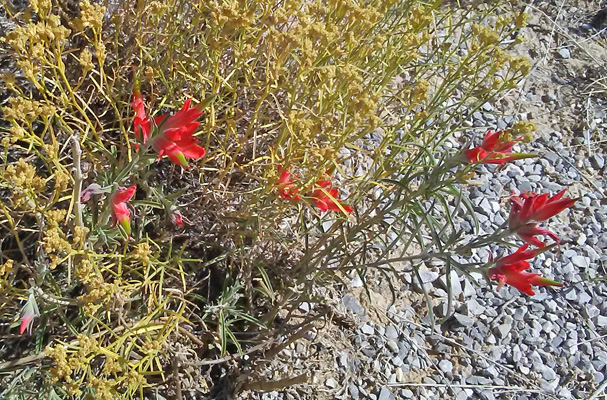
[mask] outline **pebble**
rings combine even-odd
[[[348,387],[348,390],[352,399],[354,400],[358,400],[359,398],[359,391],[356,385],[352,384],[351,383]]]
[[[382,387],[380,390],[378,398],[378,400],[393,400],[394,398],[394,397],[389,389],[385,387]]]
[[[416,275],[413,281],[415,289],[419,292],[429,292],[432,287],[432,283],[438,279],[440,273],[433,271],[429,270],[427,267],[423,266],[418,269],[419,276],[421,279],[421,284]]]
[[[397,329],[393,325],[389,325],[386,327],[385,334],[386,338],[391,339],[396,339],[399,337],[399,333]]]
[[[474,320],[468,316],[459,313],[455,313],[454,312],[453,317],[457,322],[460,325],[464,327],[470,327],[474,325]]]
[[[366,334],[367,335],[372,335],[375,333],[375,329],[371,326],[368,324],[364,324],[360,329],[362,333]]]
[[[397,344],[394,340],[388,340],[386,343],[386,347],[388,347],[392,353],[399,353],[399,348]]]
[[[451,361],[447,360],[441,360],[439,363],[439,367],[442,372],[447,373],[451,373],[453,369],[453,365]]]
[[[349,294],[347,294],[342,298],[342,302],[346,309],[351,312],[355,314],[361,315],[365,313],[364,309],[362,307],[358,301],[355,297]]]
[[[590,162],[593,168],[597,170],[603,169],[605,165],[605,161],[604,157],[598,154],[594,154],[590,159]]]

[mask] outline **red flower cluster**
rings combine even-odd
[[[505,284],[511,285],[520,291],[528,295],[533,295],[535,294],[531,286],[562,286],[564,284],[542,277],[541,274],[524,272],[525,270],[529,269],[530,265],[526,260],[531,259],[543,251],[539,249],[533,250],[527,250],[529,244],[527,243],[521,247],[514,253],[498,260],[495,267],[488,269],[489,278],[498,282],[498,290]]]
[[[347,213],[353,212],[353,208],[342,201],[337,199],[339,195],[339,190],[333,186],[329,178],[324,180],[318,180],[315,184],[315,188],[308,196],[323,213],[329,210]],[[279,180],[277,184],[277,192],[282,199],[296,201],[300,200],[299,192],[299,188],[295,187],[295,181],[289,169],[284,169],[279,165]]]
[[[563,197],[565,190],[562,191],[550,198],[548,194],[524,193],[518,196],[512,196],[510,199],[512,206],[508,222],[510,231],[517,234],[523,240],[540,248],[545,246],[545,243],[539,240],[535,235],[545,235],[550,237],[558,243],[560,243],[560,238],[555,234],[547,229],[538,226],[536,222],[540,222],[548,219],[567,208],[573,206],[577,199]]]
[[[481,146],[470,149],[464,151],[464,155],[469,163],[478,164],[496,164],[503,165],[507,162],[525,158],[534,157],[533,155],[518,153],[512,153],[512,148],[518,139],[511,141],[505,139],[502,131],[497,131],[493,133],[489,130],[483,141]]]
[[[197,144],[198,140],[193,134],[200,124],[197,120],[204,112],[196,106],[190,107],[191,99],[186,100],[181,110],[172,116],[164,115],[156,117],[151,120],[146,117],[143,100],[139,91],[134,88],[132,106],[135,111],[134,128],[136,137],[144,143],[151,139],[151,146],[159,155],[159,159],[164,155],[168,156],[170,160],[184,168],[188,167],[188,158],[196,159],[204,157],[205,149]]]

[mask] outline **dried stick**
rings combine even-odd
[[[79,141],[78,135],[74,134],[71,138],[72,142],[73,169],[72,167],[74,183],[73,196],[74,204],[75,224],[82,229],[84,228],[82,213],[81,194],[83,177],[81,167],[81,160],[82,152]]]

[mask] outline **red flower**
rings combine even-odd
[[[197,144],[198,140],[193,134],[200,124],[196,120],[204,113],[198,106],[190,107],[191,99],[186,100],[181,110],[172,116],[164,115],[155,117],[152,121],[146,117],[142,98],[136,87],[133,92],[133,98],[132,105],[135,111],[134,126],[136,138],[140,138],[144,143],[151,139],[151,146],[159,155],[159,160],[164,155],[168,156],[171,161],[185,168],[189,167],[187,159],[191,158],[195,159],[205,157],[205,149]]]
[[[481,146],[463,151],[468,163],[498,164],[503,165],[507,162],[525,158],[534,157],[534,155],[519,153],[512,153],[511,150],[516,141],[507,141],[503,136],[503,131],[498,131],[494,133],[488,131]]]
[[[318,188],[313,191],[310,196],[313,200],[318,208],[323,212],[330,210],[348,213],[352,212],[353,208],[342,201],[337,199],[339,192],[337,188],[331,187],[332,185],[331,180],[320,180],[315,183]]]
[[[118,223],[122,226],[129,236],[131,232],[130,221],[130,212],[127,203],[133,196],[136,190],[136,184],[128,188],[119,187],[115,193],[111,196],[112,218],[112,226],[114,226]]]
[[[516,231],[516,233],[520,238],[528,243],[541,248],[545,247],[545,243],[541,241],[534,236],[538,235],[543,235],[551,237],[556,243],[560,243],[560,238],[554,233],[545,228],[540,227],[534,223],[531,223],[520,226]]]
[[[283,169],[282,166],[279,166],[279,180],[277,186],[277,190],[279,195],[285,200],[291,200],[296,201],[300,199],[299,192],[298,188],[293,187],[294,183],[290,169]]]
[[[489,278],[498,282],[497,291],[505,284],[511,285],[523,293],[530,295],[534,295],[531,285],[538,286],[562,286],[564,284],[544,278],[540,275],[542,274],[523,272],[529,268],[530,264],[526,260],[534,257],[544,250],[537,250],[527,251],[529,244],[525,244],[514,253],[498,260],[495,267],[488,269]]]
[[[146,116],[145,112],[144,103],[140,91],[139,90],[136,85],[133,91],[133,95],[132,106],[135,112],[135,116],[133,122],[135,134],[138,139],[140,138],[140,133],[142,138],[142,142],[146,142],[150,135],[151,130],[151,126],[150,122]]]
[[[539,195],[532,192],[528,193],[524,193],[519,196],[511,196],[510,200],[512,205],[511,212],[509,218],[509,227],[510,231],[515,232],[524,240],[539,247],[543,247],[546,245],[538,239],[533,236],[538,235],[546,235],[552,238],[558,243],[560,240],[558,236],[547,229],[538,227],[535,222],[543,221],[572,206],[578,199],[563,198],[564,190],[551,198],[547,193]]]
[[[173,223],[178,226],[181,227],[183,227],[184,226],[182,214],[178,211],[172,211],[171,215]]]
[[[20,328],[20,335],[27,331],[30,335],[32,332],[33,319],[40,316],[40,315],[34,295],[30,292],[28,299],[26,303],[23,307],[21,311],[21,315],[20,320],[21,321]]]
[[[549,193],[541,194],[537,194],[532,192],[524,193],[519,196],[512,196],[510,200],[512,204],[512,208],[509,220],[509,225],[511,228],[525,224],[531,221],[543,221],[574,205],[577,199],[563,198],[565,190],[563,190],[549,199]]]

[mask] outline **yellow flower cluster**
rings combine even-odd
[[[92,61],[92,54],[88,48],[84,48],[81,52],[79,59],[79,62],[85,72],[92,70],[95,67]]]
[[[534,139],[532,133],[537,129],[536,125],[532,122],[526,121],[519,121],[512,125],[511,131],[514,136],[522,136],[524,142],[530,142]]]
[[[119,289],[116,283],[107,283],[101,276],[93,274],[92,277],[86,278],[86,285],[87,290],[86,294],[82,295],[78,298],[84,305],[84,312],[89,315],[93,315],[101,306],[102,301],[110,299]]]
[[[528,75],[531,70],[531,65],[529,60],[527,57],[523,56],[519,57],[514,56],[510,57],[509,62],[510,68],[514,71],[519,72],[523,75]]]
[[[45,353],[47,357],[53,359],[55,365],[50,370],[52,378],[52,381],[56,381],[62,379],[69,384],[72,380],[71,376],[72,372],[72,368],[68,360],[67,350],[66,347],[58,343],[55,347],[47,346],[45,349]]]
[[[162,344],[160,341],[156,340],[151,340],[153,341],[145,341],[141,348],[142,352],[147,355],[152,355],[154,356],[158,354],[162,348]]]
[[[103,18],[105,11],[105,7],[101,5],[97,4],[91,4],[89,0],[85,0],[79,3],[80,7],[80,17],[73,20],[72,25],[77,31],[82,32],[88,27],[93,28],[96,32],[100,32],[102,27],[103,22]]]
[[[51,7],[51,1],[49,0],[30,0],[30,5],[33,11],[36,13],[45,15],[50,11]]]
[[[141,260],[142,264],[147,266],[150,262],[151,249],[149,244],[147,243],[141,243],[136,246],[136,247],[133,253],[134,258],[137,259]]]
[[[411,14],[411,18],[409,18],[408,22],[414,31],[419,31],[424,29],[429,26],[432,22],[432,18],[430,13],[429,13],[424,9],[418,6],[417,6],[412,9]]]
[[[28,133],[21,125],[13,124],[9,130],[9,135],[3,137],[2,142],[2,147],[7,147],[11,144],[15,144],[16,142],[24,139]]]
[[[122,372],[122,368],[119,362],[115,361],[117,360],[111,357],[108,357],[103,367],[102,374],[104,375],[108,375],[117,373]]]
[[[14,197],[13,202],[16,207],[23,207],[30,208],[36,206],[30,202],[36,193],[40,193],[45,189],[46,185],[45,179],[36,175],[36,168],[28,163],[23,159],[19,159],[17,163],[8,166],[5,171],[4,177],[8,182]]]
[[[49,268],[53,269],[60,263],[61,259],[59,256],[59,254],[72,252],[72,247],[69,241],[65,239],[64,234],[59,227],[52,227],[46,230],[43,240],[43,244],[46,251],[51,261]]]
[[[0,74],[0,77],[8,89],[15,91],[16,78],[15,74],[9,72],[5,72]]]
[[[56,43],[64,41],[70,35],[70,30],[62,25],[59,16],[55,15],[49,15],[46,19],[35,23],[31,23],[15,29],[6,35],[7,42],[18,54],[38,60],[42,59],[46,49],[50,48],[52,43]]]
[[[247,9],[239,5],[238,2],[224,2],[220,3],[216,1],[208,2],[208,6],[211,11],[211,16],[212,26],[221,27],[227,30],[234,30],[249,26],[255,21],[254,14],[247,12]]]
[[[310,116],[308,112],[300,110],[292,110],[288,115],[288,123],[291,129],[296,134],[294,135],[304,143],[312,141],[317,134],[321,132],[321,126],[319,122]]]
[[[53,227],[57,227],[59,223],[61,223],[65,218],[67,214],[67,210],[63,209],[52,209],[54,210],[49,210],[44,214],[46,215],[48,224]]]
[[[13,268],[14,263],[13,260],[9,259],[6,262],[1,265],[0,266],[0,279],[3,279]]]
[[[490,27],[477,24],[473,24],[472,31],[476,37],[479,42],[481,47],[487,47],[499,44],[500,40],[499,34]]]
[[[131,369],[127,375],[126,378],[127,384],[130,388],[135,389],[142,387],[142,386],[147,384],[147,382],[144,376],[134,369]]]
[[[8,100],[10,105],[2,108],[2,111],[6,119],[14,121],[22,121],[30,123],[39,117],[47,118],[53,116],[56,111],[55,107],[50,105],[44,104],[38,101],[28,99],[21,97],[13,97]]]
[[[74,229],[73,244],[79,248],[83,248],[88,234],[90,230],[86,227],[75,226]]]
[[[102,400],[116,400],[115,394],[116,380],[114,379],[98,378],[95,376],[91,376],[89,380],[88,385],[90,388],[95,389],[95,394],[97,399]]]

